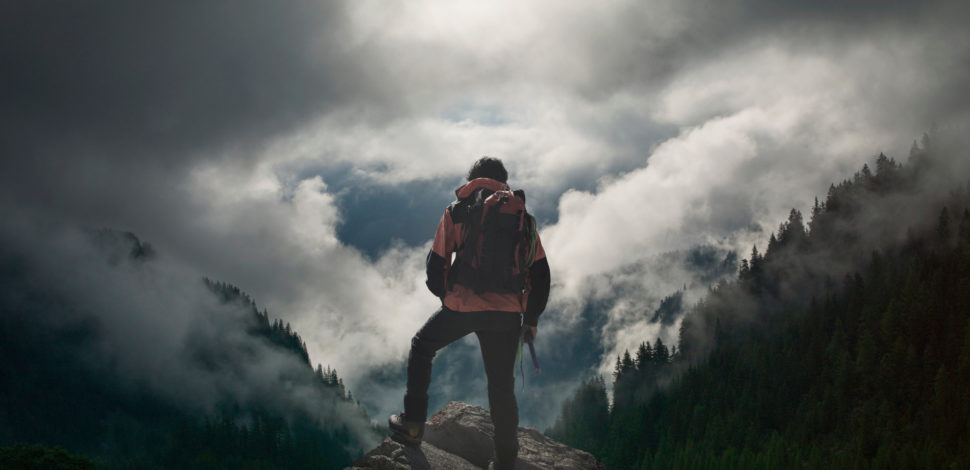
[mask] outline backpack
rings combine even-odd
[[[524,190],[511,191],[507,190],[493,191],[480,187],[471,196],[455,202],[450,209],[453,222],[463,224],[462,237],[458,247],[455,260],[449,272],[448,285],[450,291],[455,283],[471,289],[477,294],[486,293],[521,293],[525,290],[528,270],[536,258],[536,220],[526,211]]]

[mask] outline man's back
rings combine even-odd
[[[467,231],[468,223],[457,214],[456,208],[459,202],[470,197],[478,190],[505,191],[510,189],[505,183],[487,178],[476,178],[456,191],[457,201],[446,209],[438,226],[432,248],[427,260],[427,284],[432,293],[441,298],[444,306],[456,311],[501,311],[527,313],[526,325],[535,326],[538,316],[544,308],[548,296],[549,282],[549,272],[545,253],[537,233],[529,265],[526,270],[524,292],[476,292],[475,288],[455,281],[455,266],[452,261],[452,255],[458,253]],[[533,300],[530,309],[530,296]]]
[[[482,249],[487,241],[481,233],[469,233],[489,228],[483,222],[487,212],[476,212],[478,220],[469,220],[468,213],[455,209],[474,194],[482,195],[484,191],[514,197],[506,183],[507,174],[500,160],[484,157],[475,162],[467,177],[469,183],[456,190],[457,202],[444,211],[426,262],[427,288],[441,300],[441,308],[430,317],[412,339],[408,362],[407,390],[404,399],[404,412],[390,417],[389,422],[394,438],[408,445],[420,445],[427,411],[432,361],[438,350],[470,333],[475,333],[479,340],[486,374],[491,417],[494,425],[495,469],[513,469],[518,450],[517,437],[518,412],[514,391],[514,365],[519,339],[526,329],[534,338],[537,331],[537,321],[547,302],[550,284],[549,266],[532,220],[526,256],[520,257],[519,249],[526,249],[516,241],[515,260],[481,259],[485,256],[501,256],[505,249]],[[516,278],[516,268],[509,272],[511,287],[506,286],[505,274],[485,274],[504,278],[481,281],[469,272],[482,266],[511,265],[521,270],[521,281]],[[515,236],[521,236],[527,224],[519,223]],[[521,212],[523,220],[526,213],[523,193]]]

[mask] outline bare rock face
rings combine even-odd
[[[452,402],[429,419],[425,426],[424,442],[420,448],[407,447],[388,439],[360,459],[356,459],[354,469],[387,469],[391,470],[486,469],[492,457],[493,447],[492,440],[493,428],[488,411],[482,408],[458,402]],[[522,470],[553,469],[560,470],[607,470],[591,454],[570,447],[550,439],[534,428],[520,428],[518,429],[519,453],[516,468]]]
[[[424,441],[434,445],[447,452],[462,456],[479,467],[486,468],[493,455],[493,438],[494,434],[489,412],[483,408],[459,402],[451,402],[430,418],[425,426]]]
[[[474,465],[462,458],[439,449],[427,443],[423,443],[420,448],[406,446],[387,438],[377,447],[369,452],[362,458],[355,460],[353,469],[406,470],[412,469],[429,470],[445,469],[464,470],[478,470],[481,468]]]

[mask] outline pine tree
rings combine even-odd
[[[938,218],[937,233],[938,238],[941,243],[945,243],[949,240],[951,232],[949,212],[947,208],[943,207]]]
[[[653,357],[653,349],[649,341],[640,344],[637,351],[635,362],[637,369],[641,371],[645,370],[648,364],[652,361]]]

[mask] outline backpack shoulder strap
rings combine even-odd
[[[449,205],[448,211],[454,223],[466,223],[473,220],[470,216],[471,213],[480,213],[485,201],[494,191],[484,188],[479,188],[466,198],[461,198],[456,200]]]

